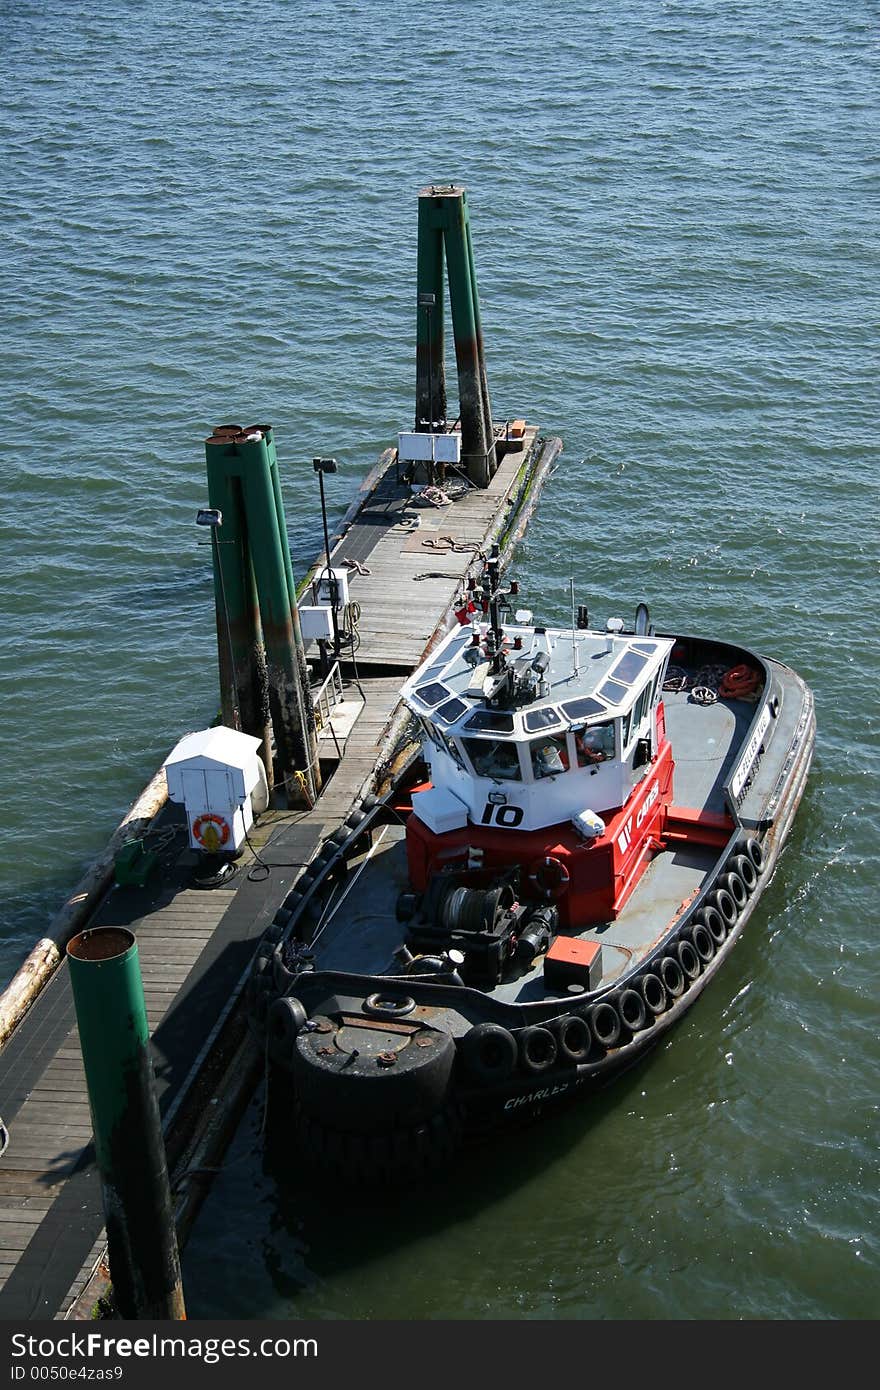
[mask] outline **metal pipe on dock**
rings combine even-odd
[[[169,1178],[149,1048],[149,1031],[135,935],[124,927],[102,927],[80,933],[67,944],[67,955],[94,1132],[96,1154],[102,1185],[111,1277],[117,1309],[123,1318],[182,1320],[185,1312]]]

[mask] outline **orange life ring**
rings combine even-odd
[[[570,873],[564,862],[555,856],[547,855],[535,863],[528,876],[530,881],[546,901],[556,900],[563,894],[570,881]]]
[[[215,852],[229,841],[230,835],[230,828],[228,823],[223,817],[213,813],[203,813],[193,822],[192,831],[194,837],[200,845],[211,852]],[[213,830],[204,831],[206,826],[213,827]]]

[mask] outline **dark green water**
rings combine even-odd
[[[564,437],[566,454],[522,549],[518,573],[536,612],[563,621],[570,573],[596,617],[630,613],[645,598],[657,624],[733,636],[796,667],[815,688],[820,734],[813,774],[790,845],[735,957],[662,1051],[600,1102],[469,1162],[437,1190],[359,1206],[299,1187],[295,1174],[263,1160],[254,1104],[184,1258],[190,1315],[301,1317],[868,1317],[878,1313],[877,1030],[878,766],[877,646],[878,16],[876,4],[563,3],[275,3],[76,6],[27,0],[0,6],[0,41],[10,74],[0,106],[3,467],[0,471],[2,787],[0,970],[9,976],[178,735],[209,718],[216,703],[210,571],[192,519],[205,494],[202,437],[220,419],[275,422],[294,551],[303,562],[319,544],[312,455],[332,451],[344,465],[331,498],[337,515],[380,451],[413,414],[416,190],[426,181],[456,179],[468,185],[495,414],[525,415]]]

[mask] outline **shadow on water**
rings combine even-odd
[[[298,1158],[293,1137],[286,1125],[269,1125],[262,1157],[262,1175],[271,1186],[272,1230],[262,1246],[266,1270],[279,1297],[289,1298],[342,1275],[356,1273],[374,1260],[431,1239],[524,1192],[581,1144],[618,1108],[627,1104],[648,1059],[643,1060],[605,1090],[576,1102],[545,1108],[530,1121],[513,1124],[487,1138],[471,1142],[451,1160],[448,1171],[390,1185],[350,1186],[313,1169],[295,1174]],[[301,1267],[292,1270],[285,1257],[293,1246],[303,1252]]]

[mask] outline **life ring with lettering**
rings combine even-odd
[[[227,843],[230,838],[230,828],[228,822],[221,816],[214,813],[203,813],[193,822],[192,831],[194,837],[201,846],[210,852],[215,852]]]
[[[555,856],[547,855],[534,863],[528,876],[530,881],[545,901],[554,901],[564,893],[570,881],[570,874],[564,862]]]

